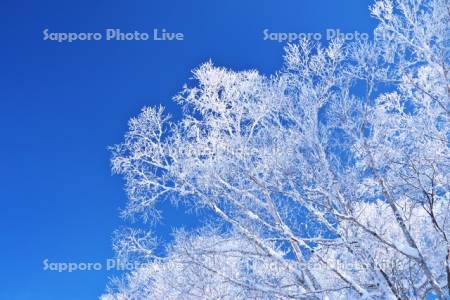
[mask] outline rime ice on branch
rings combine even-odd
[[[333,40],[325,49],[306,41],[286,47],[285,67],[274,76],[266,77],[255,71],[235,72],[206,63],[194,71],[197,86],[183,90],[175,99],[184,110],[183,119],[173,122],[162,108],[145,108],[140,115],[130,121],[124,142],[113,149],[113,170],[125,176],[129,200],[124,216],[140,216],[153,221],[157,220],[159,203],[164,201],[181,202],[211,215],[211,221],[202,229],[191,233],[179,232],[166,257],[154,257],[152,249],[155,245],[154,236],[129,231],[117,243],[120,255],[147,261],[148,265],[130,273],[102,299],[423,299],[432,293],[440,300],[448,297],[450,274],[449,266],[450,176],[450,89],[449,72],[450,4],[448,0],[386,0],[376,2],[371,8],[372,15],[379,21],[374,41],[348,44]]]

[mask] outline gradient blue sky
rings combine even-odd
[[[264,41],[262,31],[267,28],[272,32],[324,32],[328,28],[338,28],[342,31],[370,32],[376,23],[368,14],[369,0],[334,1],[330,0],[242,1],[104,1],[22,1],[4,0],[0,9],[1,51],[0,125],[1,148],[0,198],[2,202],[0,213],[0,299],[16,300],[33,299],[96,299],[103,291],[111,272],[101,271],[62,273],[43,271],[43,260],[47,258],[53,262],[103,262],[113,256],[111,241],[112,232],[126,223],[118,217],[118,209],[124,206],[126,199],[121,178],[111,175],[107,146],[120,142],[126,130],[127,121],[146,105],[164,104],[170,112],[178,112],[170,100],[191,77],[191,69],[210,59],[216,64],[239,70],[253,68],[268,74],[282,67],[282,44],[273,41]],[[123,31],[151,32],[155,28],[184,33],[185,40],[174,42],[139,41],[115,42],[99,41],[64,43],[44,41],[42,31],[46,28],[53,32],[104,32],[105,28],[119,28]],[[156,228],[156,233],[168,240],[171,228],[192,222],[193,216],[187,216],[175,210],[167,210],[162,224]]]

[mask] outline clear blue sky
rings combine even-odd
[[[1,52],[0,124],[1,146],[0,198],[2,205],[0,212],[0,300],[96,299],[102,292],[111,273],[104,271],[62,273],[43,271],[43,261],[46,257],[53,262],[103,262],[112,256],[111,233],[126,223],[118,217],[118,209],[124,206],[126,199],[121,178],[111,175],[107,146],[120,142],[126,130],[127,121],[146,105],[163,104],[172,112],[178,112],[170,100],[190,78],[190,70],[211,58],[215,64],[235,69],[255,68],[264,73],[271,73],[282,67],[282,45],[274,41],[264,41],[262,31],[267,28],[272,32],[324,32],[328,28],[338,28],[344,31],[370,32],[375,24],[368,14],[369,0],[350,0],[224,1],[137,1],[21,1],[5,0],[0,10]],[[44,41],[42,32],[46,27],[52,32],[102,32],[107,28],[119,28],[123,31],[151,32],[155,28],[184,33],[185,41],[171,42],[141,41],[115,42],[99,41],[64,43]],[[165,213],[164,223],[156,228],[156,233],[167,239],[171,228],[191,221],[192,217],[173,210]]]

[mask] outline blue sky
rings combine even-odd
[[[169,112],[179,113],[170,100],[191,77],[191,69],[210,59],[216,64],[237,70],[253,68],[268,74],[282,67],[282,43],[263,40],[263,29],[273,32],[324,32],[328,28],[338,28],[344,32],[370,32],[376,23],[368,14],[369,0],[334,1],[330,0],[244,1],[138,1],[9,1],[2,1],[1,18],[1,84],[0,95],[1,171],[0,250],[0,299],[95,299],[102,293],[111,272],[101,271],[63,273],[43,271],[43,259],[53,262],[102,262],[114,256],[111,243],[112,231],[128,223],[119,218],[118,210],[127,202],[121,178],[111,175],[107,146],[120,142],[126,130],[127,120],[138,113],[144,105],[164,104]],[[64,43],[43,40],[43,31],[46,27],[51,32],[103,32],[107,28],[118,28],[125,32],[130,31],[152,32],[154,28],[184,33],[184,41],[91,41]],[[168,239],[171,228],[192,222],[193,217],[176,210],[168,210],[156,231],[163,239]]]

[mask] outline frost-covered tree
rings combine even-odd
[[[154,237],[147,232],[126,231],[115,241],[119,256],[147,263],[113,286],[102,299],[423,299],[431,295],[443,300],[449,296],[450,212],[450,2],[446,0],[381,0],[374,3],[370,11],[379,22],[371,42],[353,42],[333,41],[325,48],[307,41],[286,47],[285,68],[269,78],[254,71],[235,72],[206,63],[193,72],[197,83],[193,88],[186,87],[174,100],[184,109],[181,120],[172,121],[162,108],[146,107],[138,117],[131,119],[124,142],[113,148],[113,170],[124,175],[129,199],[124,215],[130,217],[139,216],[154,222],[159,216],[158,207],[161,202],[181,203],[209,217],[208,224],[194,232],[179,231],[164,257],[154,255]]]

